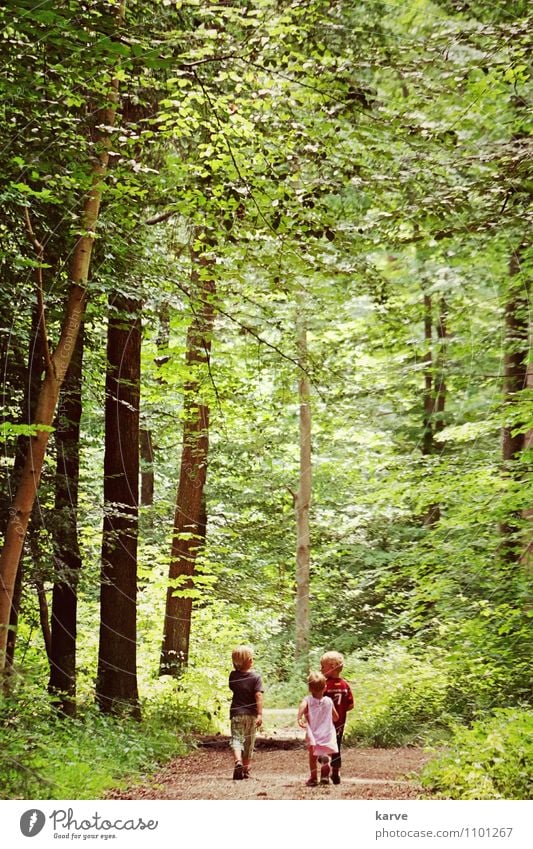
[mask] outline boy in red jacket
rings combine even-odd
[[[354,699],[349,684],[341,676],[344,663],[344,658],[341,653],[334,651],[328,651],[321,658],[320,664],[322,673],[326,676],[326,686],[325,695],[331,698],[339,717],[334,721],[338,747],[338,752],[332,756],[331,763],[332,772],[331,777],[333,784],[340,784],[341,752],[341,745],[346,719],[346,713],[354,707]]]

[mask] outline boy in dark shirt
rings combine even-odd
[[[230,708],[231,738],[230,744],[234,755],[234,764],[233,779],[238,780],[250,778],[250,765],[253,755],[256,730],[262,724],[263,690],[261,677],[253,668],[253,650],[247,646],[238,646],[232,652],[232,660],[234,668],[229,677],[229,688],[234,692]]]
[[[334,722],[337,740],[338,752],[331,757],[331,779],[334,784],[340,784],[341,754],[341,745],[346,719],[346,713],[354,707],[354,699],[349,684],[341,677],[344,661],[343,655],[335,651],[328,651],[321,658],[321,670],[326,678],[326,686],[325,695],[331,698],[337,711],[338,717]]]

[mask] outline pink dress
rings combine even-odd
[[[314,756],[329,755],[338,751],[336,733],[332,717],[333,705],[333,701],[328,697],[323,697],[319,699],[309,694],[306,698],[308,708],[306,738],[308,746],[312,747]]]

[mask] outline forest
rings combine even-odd
[[[533,727],[531,701],[533,368],[531,364],[531,16],[526,0],[68,0],[6,0],[0,11],[0,280],[2,448],[0,486],[0,798],[91,799],[190,750],[196,735],[224,732],[229,702],[227,683],[233,645],[251,644],[265,685],[265,707],[295,710],[323,651],[340,650],[356,699],[345,738],[352,747],[432,747],[421,780],[429,797],[464,799],[530,798]]]

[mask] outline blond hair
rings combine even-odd
[[[320,660],[321,666],[324,664],[328,664],[340,672],[343,668],[344,663],[344,659],[343,655],[339,652],[335,651],[328,651],[322,655]]]
[[[310,672],[307,679],[309,690],[313,696],[317,697],[322,695],[326,686],[326,679],[324,675],[320,672]]]
[[[243,645],[235,647],[232,652],[232,662],[235,670],[241,671],[246,668],[251,666],[253,662],[253,651],[250,646]]]

